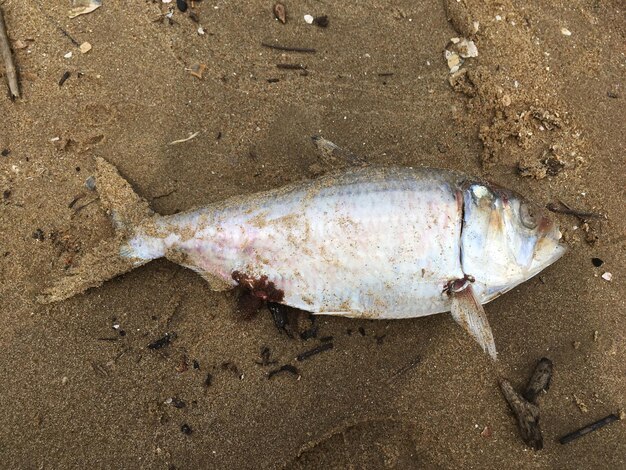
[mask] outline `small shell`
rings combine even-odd
[[[74,18],[81,15],[90,13],[102,5],[102,0],[71,0],[71,7],[68,14],[69,18]]]
[[[281,23],[285,24],[286,22],[286,8],[284,4],[280,3],[276,3],[273,8],[273,12],[275,16]]]

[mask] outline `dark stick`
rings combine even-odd
[[[566,444],[575,440],[589,433],[597,430],[608,424],[613,422],[619,420],[619,416],[613,413],[597,421],[577,430],[562,437],[558,440],[562,444]]]
[[[7,79],[12,100],[20,97],[19,88],[17,77],[17,72],[13,60],[10,45],[7,34],[4,19],[1,8],[0,9],[0,51],[3,57],[5,68],[5,72]]]
[[[280,69],[295,70],[306,70],[306,66],[302,64],[296,64],[298,63],[293,64],[285,63],[280,63],[275,66]]]
[[[275,376],[276,375],[282,372],[288,372],[294,375],[299,375],[299,372],[297,368],[289,364],[286,364],[275,370],[270,371],[267,375],[268,380]]]
[[[71,75],[71,72],[69,71],[65,71],[58,83],[60,85],[58,86],[63,86],[63,85],[67,79],[69,79]]]
[[[312,349],[299,354],[296,358],[297,361],[303,361],[315,355],[328,350],[333,349],[334,346],[332,342],[328,342],[320,345]]]
[[[311,48],[293,47],[278,45],[263,42],[260,44],[264,47],[270,48],[272,49],[285,51],[292,52],[311,53],[315,53],[316,49]]]
[[[560,201],[561,207],[555,203],[550,203],[546,205],[547,209],[552,212],[575,216],[582,219],[595,218],[602,218],[606,219],[606,216],[604,214],[596,212],[588,212],[576,210],[571,208]]]

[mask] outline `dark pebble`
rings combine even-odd
[[[207,387],[211,386],[212,382],[212,374],[208,373],[205,379],[204,384]]]
[[[328,27],[329,23],[329,20],[327,15],[322,15],[324,16],[319,16],[314,18],[313,23],[318,26],[324,28]]]
[[[152,350],[160,349],[169,345],[176,335],[172,333],[173,334],[166,333],[164,336],[154,341],[148,345],[148,349],[154,349]]]
[[[604,261],[602,259],[594,257],[593,259],[592,257],[592,264],[596,267],[601,267],[604,263]]]
[[[185,407],[186,405],[186,403],[182,400],[178,398],[172,398],[172,405],[176,408],[181,409]]]
[[[359,327],[358,330],[361,335],[361,336],[365,336],[366,334],[364,327]]]
[[[0,152],[0,153],[3,157],[7,157],[10,153],[10,149],[6,148],[4,149]]]
[[[186,12],[188,8],[187,1],[185,0],[177,0],[176,2],[178,9],[182,12]]]
[[[181,427],[181,432],[186,435],[191,435],[193,431],[189,425],[185,423]]]
[[[41,229],[37,229],[32,235],[33,238],[39,241],[44,241],[44,233]]]
[[[608,97],[611,98],[615,99],[619,97],[619,94],[615,92],[611,91],[608,91],[607,94]]]
[[[198,361],[194,359],[193,362],[193,368],[196,369],[200,369],[200,365]]]

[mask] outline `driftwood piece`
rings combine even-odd
[[[540,420],[538,398],[541,393],[547,391],[550,385],[553,367],[552,362],[546,358],[542,358],[538,363],[531,378],[528,383],[523,395],[516,392],[507,380],[502,380],[500,386],[503,394],[517,420],[519,432],[524,442],[529,446],[535,450],[541,450],[543,447],[543,440],[539,422]]]
[[[2,55],[5,68],[5,73],[8,82],[10,94],[12,99],[19,98],[20,96],[17,75],[17,71],[14,64],[11,49],[1,8],[0,9],[0,51]]]

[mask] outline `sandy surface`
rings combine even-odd
[[[626,431],[622,420],[564,447],[556,441],[563,434],[625,407],[625,306],[626,222],[625,217],[626,23],[622,1],[454,1],[450,23],[442,3],[360,1],[356,7],[328,1],[289,2],[286,26],[273,19],[270,2],[201,1],[195,10],[206,35],[184,14],[174,11],[173,24],[159,20],[166,7],[150,1],[119,2],[107,0],[98,11],[69,21],[68,1],[6,0],[3,6],[11,40],[27,46],[15,51],[23,99],[0,101],[0,159],[0,299],[0,391],[3,407],[0,423],[0,457],[7,468],[625,468]],[[576,208],[606,212],[609,221],[591,223],[588,232],[577,217],[561,217],[571,252],[541,275],[487,306],[505,376],[521,387],[538,359],[546,354],[556,363],[553,384],[541,403],[545,449],[538,453],[525,448],[497,384],[499,377],[487,358],[447,314],[406,321],[364,321],[323,317],[318,339],[290,340],[276,330],[267,311],[246,322],[236,318],[233,294],[212,293],[200,277],[167,261],[157,261],[64,302],[41,307],[34,296],[100,240],[112,235],[110,222],[85,185],[98,155],[114,163],[155,210],[168,214],[237,194],[248,193],[319,175],[332,168],[319,159],[308,137],[319,133],[377,164],[438,166],[486,177],[544,203],[561,200]],[[468,59],[452,82],[442,51],[474,20],[479,57]],[[297,364],[294,356],[319,344],[322,336],[333,336],[334,349]],[[283,53],[260,46],[263,41],[317,48],[315,54]],[[296,364],[302,377],[280,375],[268,380],[267,371],[284,363]],[[328,29],[303,23],[303,14],[329,15]],[[168,346],[154,350],[146,346],[169,332],[177,336]],[[276,63],[303,63],[309,72],[276,69]],[[261,348],[268,347],[277,365],[259,365]],[[202,80],[185,70],[195,64],[206,64]],[[94,45],[83,55],[69,38]],[[394,379],[394,373],[420,357],[419,364]],[[200,133],[188,143],[167,145],[194,132]],[[66,70],[72,74],[61,87],[58,82]],[[595,268],[591,257],[601,258],[605,265]],[[614,274],[610,283],[600,277],[605,271]]]

